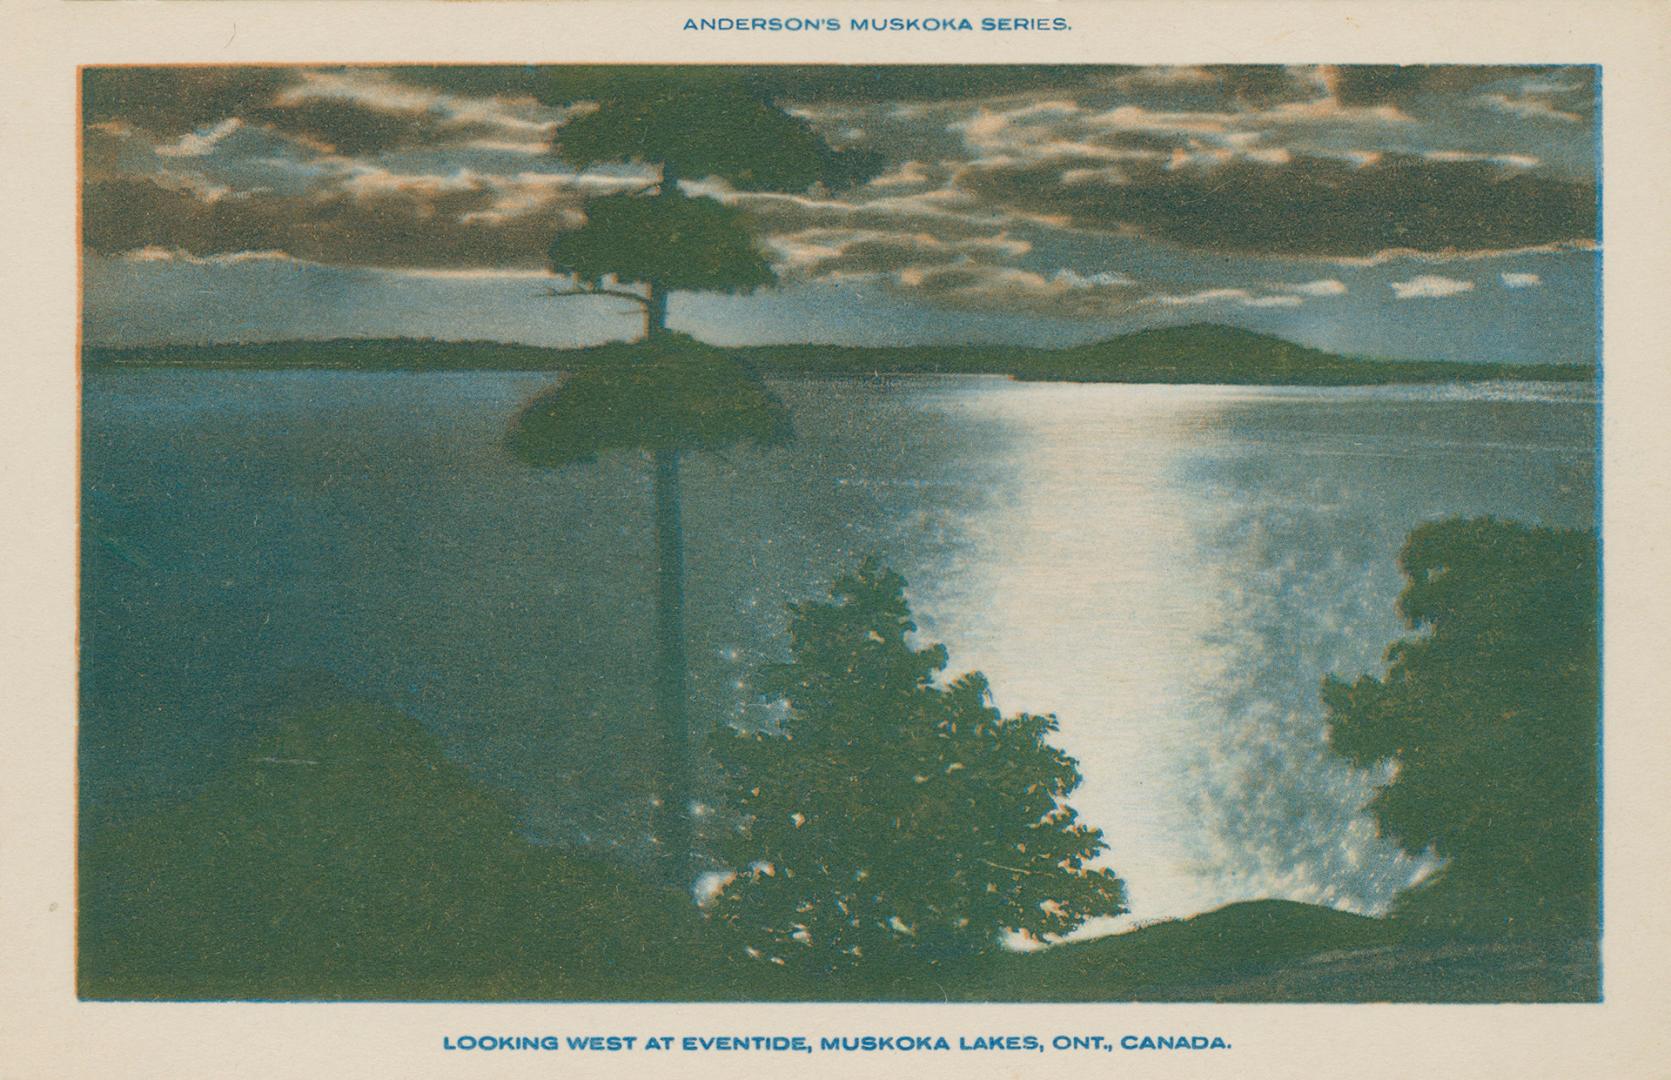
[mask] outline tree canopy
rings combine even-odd
[[[945,646],[912,647],[914,627],[901,576],[869,562],[835,581],[827,600],[791,606],[791,661],[764,669],[757,683],[762,697],[783,703],[784,716],[773,730],[723,730],[716,749],[744,824],[726,841],[724,854],[742,869],[719,896],[718,915],[753,954],[812,970],[835,971],[902,949],[930,961],[995,948],[1005,929],[1035,936],[1064,933],[1089,917],[1123,912],[1123,884],[1110,872],[1087,865],[1104,847],[1101,831],[1081,823],[1065,800],[1081,781],[1075,761],[1047,741],[1058,725],[1054,717],[1023,714],[1005,719],[990,703],[988,682],[977,672],[940,685],[936,680],[948,663]]]
[[[619,194],[591,200],[586,206],[587,224],[575,230],[558,234],[548,251],[552,271],[583,283],[603,285],[610,276],[621,282],[652,284],[660,289],[741,293],[774,283],[777,277],[736,208],[705,197],[689,197],[673,185],[664,185],[656,195]]]
[[[577,170],[616,163],[657,169],[654,195],[638,192],[594,199],[586,205],[587,223],[557,236],[549,252],[553,272],[572,277],[584,291],[606,287],[611,281],[646,285],[651,299],[672,289],[743,293],[777,280],[738,208],[707,196],[691,197],[681,190],[678,181],[716,178],[738,191],[799,192],[817,185],[841,186],[873,175],[881,165],[872,155],[835,149],[804,119],[777,106],[767,85],[744,70],[611,67],[587,69],[548,81],[541,96],[576,106],[576,114],[558,127],[553,150]],[[660,320],[654,307],[648,332],[658,333]]]
[[[1358,767],[1394,765],[1394,775],[1368,806],[1382,831],[1413,853],[1432,849],[1450,864],[1405,903],[1407,912],[1475,927],[1513,929],[1517,924],[1594,923],[1599,872],[1598,740],[1599,732],[1598,563],[1594,534],[1477,519],[1434,522],[1413,531],[1399,560],[1409,582],[1399,601],[1400,613],[1420,634],[1392,645],[1385,676],[1324,681],[1330,745]]]
[[[627,162],[662,168],[664,175],[696,180],[719,176],[736,189],[751,191],[801,191],[819,183],[836,183],[860,175],[869,159],[835,150],[805,120],[778,107],[764,86],[744,73],[715,69],[642,72],[629,68],[598,69],[589,82],[575,85],[568,93],[597,102],[597,109],[574,117],[557,130],[557,151],[562,158],[579,169],[607,163]]]

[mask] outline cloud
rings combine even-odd
[[[91,68],[85,76],[85,240],[93,252],[223,261],[265,252],[322,264],[456,275],[539,272],[551,237],[581,220],[587,197],[644,183],[643,171],[566,172],[546,154],[560,125],[597,93],[650,92],[663,85],[744,85],[794,108],[838,144],[874,155],[886,167],[857,189],[785,195],[739,192],[708,180],[684,186],[743,208],[788,279],[874,282],[939,305],[1100,315],[1144,305],[1224,304],[1279,309],[1347,293],[1335,277],[1285,283],[1305,271],[1248,265],[1244,258],[1370,265],[1396,258],[1443,261],[1594,246],[1596,187],[1587,173],[1559,171],[1591,137],[1586,124],[1560,120],[1517,142],[1519,126],[1481,116],[1504,101],[1588,118],[1581,100],[1594,89],[1588,69],[1294,66],[861,68],[509,67]],[[1188,286],[1166,279],[1179,248],[1215,259],[1187,272]]]
[[[158,149],[166,155],[198,156],[240,126],[257,126],[281,133],[320,153],[355,155],[476,140],[516,147],[517,151],[544,152],[556,125],[569,111],[539,105],[530,98],[461,98],[403,83],[380,69],[212,68],[90,68],[84,75],[84,120],[88,125],[119,124],[138,128],[164,140],[178,140],[173,149]]]
[[[832,284],[863,283],[875,285],[939,306],[975,310],[1007,310],[1066,316],[1105,316],[1128,311],[1152,290],[1126,273],[1105,269],[1085,272],[1065,267],[1050,272],[1013,265],[1033,252],[1032,242],[1005,232],[966,234],[958,222],[933,221],[914,229],[816,227],[770,236],[767,242],[785,279]],[[933,225],[951,226],[936,232]]]
[[[158,146],[155,151],[160,157],[202,157],[210,153],[226,138],[241,129],[243,121],[236,117],[230,117],[208,128],[183,135],[172,145]]]
[[[358,155],[401,147],[483,141],[543,153],[564,113],[540,108],[530,100],[455,97],[400,82],[377,70],[304,72],[298,81],[280,91],[268,105],[251,113],[253,119],[317,142],[334,153]]]
[[[1519,272],[1503,272],[1500,276],[1503,287],[1511,289],[1539,288],[1542,284],[1541,276],[1535,273]]]
[[[1051,280],[1075,288],[1094,288],[1104,286],[1129,286],[1137,284],[1130,276],[1117,272],[1105,271],[1083,274],[1068,267],[1056,271]]]
[[[1290,291],[1307,296],[1324,297],[1346,295],[1349,290],[1345,284],[1335,279],[1322,279],[1304,283],[1285,285]]]
[[[1388,248],[1364,257],[1333,257],[1329,261],[1340,266],[1361,267],[1374,267],[1400,262],[1436,263],[1467,262],[1499,259],[1510,256],[1556,255],[1572,252],[1595,252],[1601,247],[1595,240],[1579,238],[1570,240],[1527,245],[1503,249],[1471,249],[1445,248],[1433,250],[1419,250],[1412,248]]]
[[[1067,224],[1060,216],[993,206],[985,203],[958,185],[955,171],[947,170],[939,185],[922,190],[895,195],[889,185],[878,191],[872,187],[846,196],[785,194],[762,192],[736,192],[712,183],[683,184],[684,189],[691,194],[708,194],[743,208],[768,237],[813,228],[899,232],[928,232],[944,238],[986,235],[998,230],[1032,227],[1054,228]]]
[[[1556,106],[1548,97],[1531,95],[1513,96],[1501,93],[1482,94],[1479,99],[1485,105],[1498,111],[1509,113],[1522,118],[1570,123],[1582,123],[1583,116],[1575,112],[1564,111]]]
[[[558,184],[522,186],[474,176],[389,179],[367,174],[360,181],[304,195],[245,192],[208,198],[186,186],[170,186],[147,179],[92,182],[84,188],[84,244],[93,252],[118,255],[148,249],[176,252],[199,258],[249,252],[281,252],[298,259],[330,265],[425,268],[543,268],[550,240],[560,229],[580,221],[578,195]]]
[[[1596,227],[1594,186],[1524,171],[1508,173],[1490,162],[1435,160],[1408,154],[1387,154],[1374,164],[1356,165],[1337,158],[1298,155],[1285,164],[1235,158],[1205,167],[1132,161],[1123,165],[1124,182],[1103,184],[1074,183],[1069,163],[1045,162],[970,170],[962,184],[986,202],[1017,209],[1048,210],[1067,216],[1075,227],[1112,232],[1134,231],[1191,248],[1238,253],[1304,257],[1368,257],[1384,250],[1502,249],[1592,237]]]
[[[952,263],[980,257],[1014,258],[1026,254],[1031,248],[1030,242],[1003,234],[944,238],[931,232],[917,232],[823,228],[773,236],[767,243],[782,255],[782,266],[812,279],[837,274],[857,274],[893,271],[902,267]]]
[[[156,67],[84,68],[82,100],[84,121],[90,125],[115,122],[137,127],[172,140],[267,106],[279,92],[300,78],[298,69],[271,67],[228,66],[184,68]]]
[[[1184,294],[1162,294],[1151,297],[1150,302],[1171,307],[1188,307],[1229,303],[1250,308],[1292,308],[1302,306],[1305,302],[1305,298],[1292,292],[1256,294],[1246,287],[1217,287]]]
[[[914,160],[907,160],[893,169],[878,175],[869,180],[868,186],[875,189],[925,185],[935,183],[925,162]]]
[[[1247,289],[1222,287],[1202,290],[1193,293],[1176,295],[1162,295],[1154,298],[1154,302],[1168,306],[1193,306],[1230,301],[1239,301],[1244,302],[1252,299],[1252,295]]]
[[[230,252],[205,256],[194,255],[181,249],[170,249],[153,246],[126,252],[122,257],[125,261],[140,263],[176,263],[198,266],[227,266],[258,262],[298,262],[285,252],[275,250]]]
[[[1018,311],[1062,317],[1106,318],[1132,312],[1150,297],[1152,289],[1124,275],[1114,273],[1089,275],[1060,271],[1048,274],[1023,268],[970,260],[959,260],[944,264],[908,266],[877,279],[890,288],[943,306],[985,312],[997,310]]]
[[[1474,283],[1435,275],[1422,275],[1408,281],[1391,283],[1390,287],[1394,292],[1399,300],[1427,298],[1443,298],[1471,291],[1475,288]]]
[[[1497,165],[1507,169],[1532,169],[1541,164],[1540,159],[1532,155],[1506,153],[1502,154],[1452,150],[1435,150],[1426,152],[1423,156],[1429,161],[1442,162],[1485,162]]]
[[[1562,83],[1579,92],[1587,92],[1593,76],[1589,68],[1554,68],[1520,65],[1367,65],[1338,65],[1327,68],[1335,95],[1344,103],[1358,105],[1393,103],[1410,110],[1435,99],[1452,99],[1493,85],[1548,78],[1552,74]]]

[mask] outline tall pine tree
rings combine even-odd
[[[678,291],[741,293],[774,283],[775,274],[736,207],[683,190],[679,182],[720,179],[736,191],[796,191],[860,176],[853,157],[836,152],[803,120],[780,109],[752,76],[720,69],[620,68],[559,70],[540,96],[551,102],[576,105],[576,115],[558,129],[555,152],[577,170],[620,163],[653,173],[639,190],[592,200],[583,227],[557,235],[550,252],[551,270],[566,282],[553,296],[606,296],[641,306],[644,316],[643,346],[625,364],[585,369],[530,404],[513,426],[510,448],[523,460],[548,467],[586,461],[604,450],[627,448],[649,452],[654,462],[657,561],[655,702],[666,762],[656,835],[672,881],[691,882],[693,763],[688,702],[680,464],[683,454],[749,442],[771,445],[789,437],[787,412],[751,371],[718,351],[667,329],[668,297]]]

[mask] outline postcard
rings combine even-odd
[[[20,478],[9,620],[5,1058],[18,1076],[837,1075],[1659,1075],[1664,934],[1653,920],[1660,614],[1664,368],[1649,305],[1664,283],[1663,12],[1641,5],[1283,5],[437,4],[58,3],[25,11],[10,109],[20,220],[7,307],[20,340],[7,470]]]

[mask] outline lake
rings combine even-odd
[[[1378,672],[1385,647],[1399,635],[1397,553],[1412,526],[1449,515],[1489,515],[1546,525],[1589,526],[1595,517],[1596,397],[1588,385],[1523,384],[1345,389],[1043,384],[975,377],[779,381],[798,433],[790,448],[689,457],[683,474],[694,717],[750,722],[749,673],[786,653],[786,603],[821,596],[835,573],[875,554],[906,576],[923,639],[947,644],[953,673],[984,671],[1004,711],[1053,712],[1086,780],[1072,802],[1109,840],[1108,862],[1129,884],[1133,914],[1091,929],[1207,910],[1237,898],[1284,897],[1374,913],[1431,866],[1382,842],[1361,810],[1371,784],[1328,756],[1317,689],[1323,675]],[[643,859],[657,761],[649,731],[655,560],[649,462],[625,453],[551,472],[519,466],[500,446],[509,418],[553,377],[521,374],[90,370],[84,394],[81,785],[84,821],[116,819],[188,793],[224,766],[277,711],[346,696],[385,702],[418,717],[476,777],[523,805],[530,836]]]

